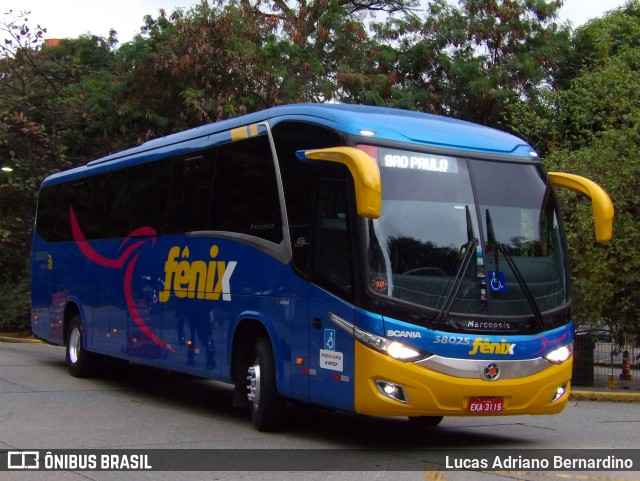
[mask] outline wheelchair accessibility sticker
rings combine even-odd
[[[336,346],[335,347],[336,333],[334,329],[325,329],[324,332],[324,349],[327,350],[334,351]]]
[[[506,292],[506,285],[505,276],[503,272],[489,271],[490,284],[490,288],[492,292]]]
[[[343,370],[343,352],[336,352],[336,331],[333,329],[324,329],[324,349],[320,349],[320,355],[319,364],[320,368],[325,369],[342,372]]]

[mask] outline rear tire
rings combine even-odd
[[[74,315],[70,321],[66,341],[66,362],[69,373],[75,377],[87,377],[93,375],[100,365],[102,358],[100,355],[86,351],[84,348],[82,325],[79,315]]]
[[[253,361],[247,371],[247,396],[250,408],[252,422],[258,431],[270,431],[278,429],[282,423],[282,411],[283,401],[277,393],[275,363],[272,348],[268,339],[261,337],[256,340]]]

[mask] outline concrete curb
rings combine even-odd
[[[571,391],[570,399],[577,401],[591,401],[614,402],[640,402],[640,391],[627,391],[604,389],[598,390],[576,389]]]
[[[20,343],[39,344],[44,342],[39,339],[31,337],[21,337],[10,334],[0,334],[0,342],[13,343]]]

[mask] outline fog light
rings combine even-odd
[[[376,380],[375,383],[378,390],[381,394],[392,399],[403,403],[407,403],[408,401],[404,388],[400,385],[386,381],[380,380]]]
[[[555,394],[551,400],[550,402],[552,403],[558,400],[563,397],[567,390],[567,384],[563,384],[559,386],[558,387]]]

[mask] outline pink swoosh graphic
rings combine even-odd
[[[538,351],[532,354],[534,355],[539,354],[543,352],[551,345],[553,345],[558,344],[562,342],[568,337],[568,333],[565,332],[560,338],[554,340],[550,340],[545,337],[540,338],[540,339],[542,343],[542,348]]]
[[[104,267],[120,269],[124,266],[127,260],[133,253],[137,249],[149,241],[143,240],[135,241],[124,250],[117,259],[110,259],[105,257],[90,246],[80,227],[72,207],[70,207],[70,220],[73,237],[79,249],[88,259],[97,264]],[[135,302],[132,291],[133,272],[140,254],[136,254],[126,268],[124,282],[123,286],[126,303],[130,313],[134,321],[144,334],[151,340],[158,345],[173,352],[177,352],[165,343],[158,337],[154,334],[150,328],[144,321],[135,307]],[[119,247],[120,252],[128,242],[134,238],[143,236],[155,236],[158,233],[152,227],[140,227],[131,232],[122,242]],[[155,245],[156,237],[151,238],[152,245]]]
[[[144,321],[138,312],[135,307],[135,302],[132,293],[132,281],[134,268],[140,254],[136,254],[131,262],[127,267],[124,280],[124,292],[127,305],[130,312],[135,322],[144,334],[155,343],[176,353],[176,351],[165,343],[153,333],[149,327]]]
[[[126,260],[131,254],[136,249],[148,241],[140,241],[136,242],[130,246],[116,259],[110,259],[103,256],[96,251],[90,246],[83,233],[79,225],[72,207],[70,207],[70,218],[73,237],[77,245],[84,255],[90,260],[102,266],[112,268],[122,268]],[[135,230],[126,237],[120,245],[119,250],[132,238],[144,235],[147,236],[152,236],[156,235],[156,231],[149,227],[143,227]],[[154,237],[151,242],[154,246],[156,240]]]

